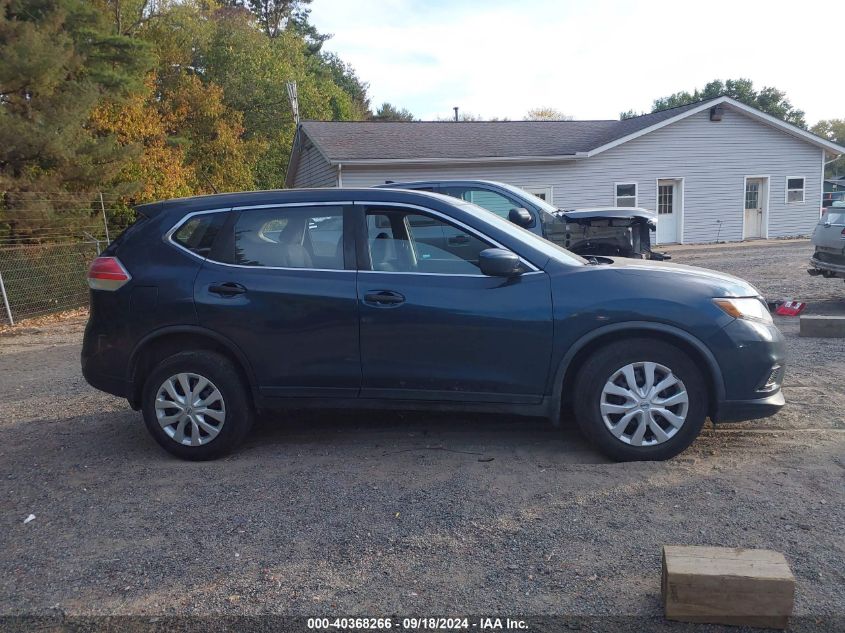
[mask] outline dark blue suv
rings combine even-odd
[[[391,189],[325,189],[239,193],[165,201],[138,207],[138,220],[90,266],[91,310],[82,352],[82,369],[90,385],[125,398],[140,411],[151,434],[167,451],[188,459],[209,459],[233,448],[247,435],[256,411],[297,407],[467,410],[545,416],[557,425],[563,408],[570,406],[581,429],[606,455],[619,460],[666,459],[685,449],[697,436],[707,416],[719,422],[770,416],[783,406],[784,343],[756,289],[740,279],[702,269],[626,259],[581,258],[477,206],[438,194]]]

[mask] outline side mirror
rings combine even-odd
[[[481,272],[485,275],[500,277],[512,277],[522,274],[522,265],[518,256],[514,253],[505,249],[495,248],[489,248],[480,252],[479,257],[479,264]]]
[[[532,225],[534,221],[534,218],[528,210],[524,208],[513,208],[509,210],[508,220],[522,227],[528,227]]]

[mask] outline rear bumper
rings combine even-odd
[[[808,272],[812,275],[824,274],[824,276],[833,277],[840,277],[845,278],[845,258],[843,258],[843,263],[835,263],[827,261],[822,261],[815,256],[811,258],[810,263],[812,267]]]
[[[720,423],[727,423],[764,418],[774,415],[786,404],[782,391],[778,390],[776,393],[761,399],[724,401],[719,403],[714,421]]]
[[[91,370],[91,366],[83,356],[82,363],[82,372],[84,377],[88,384],[97,389],[119,397],[126,398],[130,392],[130,385],[125,379],[96,372]]]

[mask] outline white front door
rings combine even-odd
[[[744,207],[744,220],[743,239],[748,239],[761,238],[763,235],[763,218],[767,199],[766,182],[766,178],[747,178],[745,186]]]
[[[657,193],[657,210],[658,214],[657,227],[657,244],[679,243],[679,221],[681,197],[679,180],[658,180]]]

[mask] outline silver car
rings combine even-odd
[[[827,278],[845,278],[845,201],[836,201],[830,207],[826,208],[815,229],[812,236],[812,243],[815,247],[815,251],[810,261],[811,266],[808,270],[809,274],[814,276],[821,275]]]

